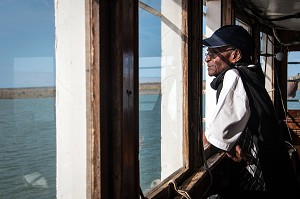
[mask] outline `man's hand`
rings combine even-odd
[[[204,131],[202,134],[203,146],[206,147],[204,146],[209,145],[211,144],[207,141]]]
[[[235,147],[235,151],[231,152],[226,152],[227,156],[233,160],[233,161],[237,162],[241,162],[243,159],[248,165],[252,163],[253,159],[254,159],[252,155],[248,153],[239,146],[241,145],[236,145]],[[235,156],[234,154],[235,152]]]

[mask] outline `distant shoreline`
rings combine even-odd
[[[44,98],[55,97],[56,93],[56,91],[55,87],[31,87],[27,88],[0,88],[0,99],[17,99],[36,98]]]
[[[0,88],[0,99],[18,99],[37,98],[44,98],[55,97],[56,95],[56,88],[54,87],[27,87],[22,88]],[[140,83],[139,86],[139,94],[143,95],[148,94],[160,94],[161,92],[161,83],[159,82],[157,83]]]
[[[161,83],[159,82],[152,82],[154,83],[150,82],[152,83],[140,83],[139,86],[139,93],[140,95],[151,94],[160,94],[161,92]]]
[[[32,98],[44,98],[55,97],[56,95],[56,88],[54,87],[31,87],[27,88],[0,88],[0,99],[13,99]],[[146,82],[144,83],[140,83],[139,86],[139,94],[141,95],[154,94],[161,94],[161,83],[159,82]],[[202,88],[204,91],[205,89],[205,81],[203,81]],[[297,91],[299,91],[300,90],[300,86],[299,85]]]

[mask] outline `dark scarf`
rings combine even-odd
[[[223,82],[225,73],[230,69],[232,69],[232,67],[230,66],[214,78],[212,82],[210,84],[211,88],[215,90],[216,90],[216,102],[218,102],[218,99],[223,86]]]

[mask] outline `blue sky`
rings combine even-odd
[[[139,78],[140,82],[160,82],[160,78],[161,68],[160,70],[161,62],[161,21],[159,17],[152,14],[140,8],[139,9],[139,69],[140,67],[139,74]],[[143,0],[144,3],[154,8],[159,11],[161,6],[160,1],[156,0]]]
[[[159,17],[152,14],[140,8],[139,9],[139,56],[142,57],[160,57],[161,55],[161,21]],[[143,2],[154,8],[159,11],[161,6],[159,0],[145,0],[141,1]]]
[[[47,86],[55,86],[55,53],[54,49],[55,45],[54,3],[54,0],[0,0],[0,88]],[[142,9],[139,9],[139,45],[140,67],[140,81],[160,81],[161,46],[161,22],[160,18],[149,13]],[[159,0],[143,0],[143,2],[160,11],[161,7]],[[298,66],[290,66],[289,75],[294,75],[298,73]],[[290,57],[291,61],[297,61],[298,56],[291,52]]]
[[[0,3],[0,65],[0,88],[43,86],[54,86],[55,84],[54,48],[55,44],[54,11],[54,0],[1,0]]]

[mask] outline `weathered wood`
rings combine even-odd
[[[235,14],[234,10],[233,1],[231,0],[222,0],[222,5],[221,3],[222,7],[221,9],[222,11],[222,16],[221,14],[222,19],[221,20],[222,26],[227,25],[231,25],[235,23]]]
[[[291,137],[292,139],[292,144],[298,147],[299,147],[300,143],[300,110],[288,110],[286,119],[285,121],[289,129],[288,128]],[[300,151],[298,151],[299,155],[300,157]]]
[[[87,95],[88,97],[87,102],[90,109],[88,109],[91,116],[88,120],[88,127],[90,135],[87,143],[90,149],[89,154],[91,164],[88,168],[88,174],[90,175],[88,179],[90,183],[88,190],[90,189],[89,196],[93,199],[97,199],[108,195],[107,190],[107,184],[103,183],[102,179],[106,180],[109,176],[105,172],[105,168],[101,169],[101,167],[106,165],[101,163],[106,157],[104,153],[107,152],[107,146],[102,146],[100,143],[100,121],[101,117],[100,110],[100,23],[99,25],[100,15],[99,0],[93,0],[91,6],[90,12],[91,18],[90,24],[91,28],[90,37],[91,35],[91,44],[90,48],[91,54],[90,60],[91,64],[90,69],[90,77],[87,77],[87,81],[89,86],[90,86],[88,90],[90,91]],[[100,160],[100,150],[104,158]],[[102,139],[104,140],[106,139],[105,135],[104,133]]]
[[[139,147],[138,114],[138,0],[125,1],[118,0],[114,1],[100,1],[100,65],[99,69],[100,85],[99,90],[94,92],[96,96],[100,92],[99,101],[100,132],[95,132],[100,134],[100,174],[101,198],[117,198],[131,199],[139,197],[139,170],[138,151]],[[95,87],[96,91],[99,88]]]

